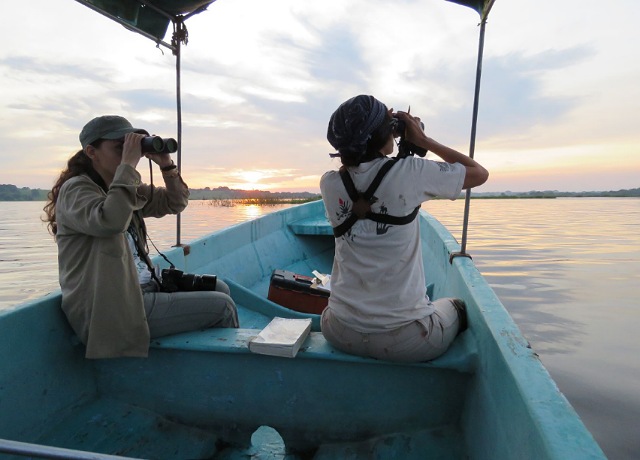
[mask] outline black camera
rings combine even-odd
[[[161,291],[166,292],[191,291],[213,291],[216,289],[217,279],[217,275],[207,275],[185,274],[183,271],[172,268],[168,269],[163,269],[161,272]]]
[[[417,146],[405,139],[406,123],[402,120],[395,116],[392,118],[396,121],[393,126],[393,130],[394,136],[399,136],[398,149],[399,151],[397,157],[402,158],[415,154],[421,157],[425,156],[428,150]],[[420,122],[422,130],[424,131],[424,123]]]
[[[158,136],[147,136],[142,139],[141,144],[142,154],[151,153],[173,153],[177,151],[178,146],[176,140],[172,138],[162,138]]]

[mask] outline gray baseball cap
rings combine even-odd
[[[113,140],[123,138],[125,134],[132,132],[144,134],[149,134],[146,130],[134,128],[128,120],[120,116],[112,115],[104,115],[93,119],[84,126],[79,136],[79,139],[83,149],[88,145],[99,139],[108,139]]]

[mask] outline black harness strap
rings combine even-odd
[[[345,167],[341,167],[339,172],[343,183],[347,192],[353,203],[353,209],[347,218],[339,225],[333,228],[334,237],[337,238],[345,234],[355,223],[358,219],[369,219],[379,223],[394,225],[405,225],[413,221],[419,212],[420,206],[417,206],[408,216],[394,216],[386,214],[374,213],[371,210],[372,199],[376,190],[389,170],[399,161],[395,159],[390,159],[381,168],[372,182],[364,193],[358,192],[352,179]]]
[[[403,216],[394,216],[386,214],[371,213],[366,217],[376,222],[385,224],[394,225],[404,225],[408,224],[413,221],[418,214],[421,206],[417,206],[409,215]]]

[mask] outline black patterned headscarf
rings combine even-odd
[[[387,109],[385,105],[372,96],[366,95],[359,95],[348,100],[340,105],[330,118],[328,126],[327,137],[330,144],[339,152],[342,157],[349,156],[356,162],[366,154],[368,142],[374,130],[380,126],[385,119]]]

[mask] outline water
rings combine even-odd
[[[638,425],[640,418],[640,359],[638,355],[640,317],[640,198],[567,198],[539,200],[472,200],[467,249],[477,266],[493,288],[553,377],[610,459],[634,459],[640,457],[640,445]],[[40,219],[43,202],[0,203],[0,310],[58,289],[56,247]],[[182,216],[182,243],[216,230],[289,206],[256,206],[214,207],[205,202],[192,202]],[[429,201],[424,207],[446,225],[459,241],[461,233],[463,201]],[[148,219],[150,236],[161,251],[175,244],[176,219]]]

